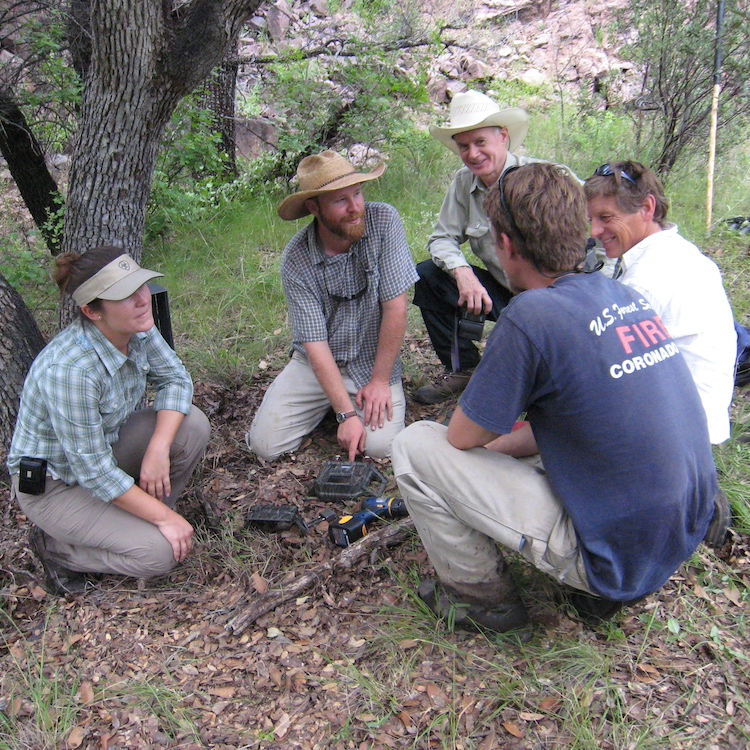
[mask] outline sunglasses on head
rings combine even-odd
[[[629,174],[620,168],[615,168],[613,169],[611,164],[607,163],[602,165],[596,169],[594,174],[597,176],[614,176],[618,173],[623,178],[635,186],[637,182]]]

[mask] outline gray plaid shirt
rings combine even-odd
[[[418,278],[398,213],[392,206],[382,203],[365,203],[366,229],[363,238],[352,246],[349,252],[332,257],[326,256],[318,240],[314,221],[294,236],[285,249],[281,265],[281,276],[289,310],[294,349],[305,356],[304,343],[327,340],[337,365],[345,369],[358,389],[369,383],[374,365],[382,316],[381,304],[406,292]],[[390,381],[392,385],[401,378],[401,362],[397,359]]]
[[[69,485],[78,484],[88,488],[101,500],[110,501],[124,494],[134,483],[134,479],[117,466],[110,446],[118,440],[120,428],[141,401],[147,382],[156,388],[153,410],[173,410],[187,415],[190,411],[193,392],[192,380],[179,359],[154,326],[150,331],[133,335],[127,357],[117,350],[96,327],[87,321],[78,319],[57,335],[33,362],[23,388],[17,423],[7,461],[10,474],[18,473],[21,456],[28,456],[46,459],[51,473]]]

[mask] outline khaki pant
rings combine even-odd
[[[329,401],[307,360],[296,351],[290,361],[269,387],[247,433],[246,440],[249,449],[263,459],[271,461],[283,454],[297,450],[305,437],[316,427],[331,408]],[[405,398],[401,381],[391,387],[393,414],[392,420],[386,420],[383,427],[372,430],[367,428],[365,454],[375,458],[389,457],[393,438],[404,428],[405,412]],[[343,368],[341,373],[345,387],[353,401],[358,390]],[[358,415],[362,416],[363,412],[357,408]]]
[[[176,565],[171,546],[156,526],[94,496],[91,491],[79,485],[70,486],[61,481],[47,477],[46,492],[37,496],[18,492],[18,475],[13,475],[11,492],[27,517],[47,534],[46,547],[53,561],[72,571],[121,574],[141,578],[146,578],[167,573]],[[181,423],[170,451],[170,474],[172,495],[164,501],[171,509],[184,489],[204,451],[210,436],[210,426],[203,412],[194,407]],[[135,411],[121,428],[118,442],[112,446],[117,465],[138,482],[141,462],[155,428],[156,412],[150,409]]]
[[[519,553],[540,570],[577,589],[590,591],[572,522],[551,490],[546,474],[539,466],[480,448],[464,451],[452,447],[447,440],[447,427],[433,422],[424,421],[411,424],[394,441],[392,463],[400,490],[426,550],[440,580],[451,585],[497,582],[501,558],[496,542]]]

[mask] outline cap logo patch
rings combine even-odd
[[[123,260],[118,263],[119,268],[120,268],[125,271],[129,271],[131,267],[129,263],[125,260]]]

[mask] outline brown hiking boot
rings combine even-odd
[[[704,543],[709,547],[717,549],[721,548],[724,544],[732,518],[731,507],[726,497],[722,491],[719,489],[714,497],[714,513],[704,538]]]
[[[89,582],[83,573],[67,569],[52,560],[46,546],[46,535],[41,528],[34,526],[29,533],[29,546],[43,566],[46,576],[46,587],[49,593],[59,596],[82,593],[90,586]]]
[[[436,384],[421,387],[414,392],[413,397],[418,403],[427,404],[438,404],[460,394],[465,388],[474,370],[468,370],[450,373],[446,373]]]
[[[488,630],[499,633],[503,633],[525,627],[529,621],[525,605],[515,589],[506,599],[498,599],[492,602],[480,601],[471,595],[463,595],[449,589],[438,581],[428,579],[422,581],[418,589],[418,595],[435,615],[446,620],[450,629],[457,628],[474,631]]]

